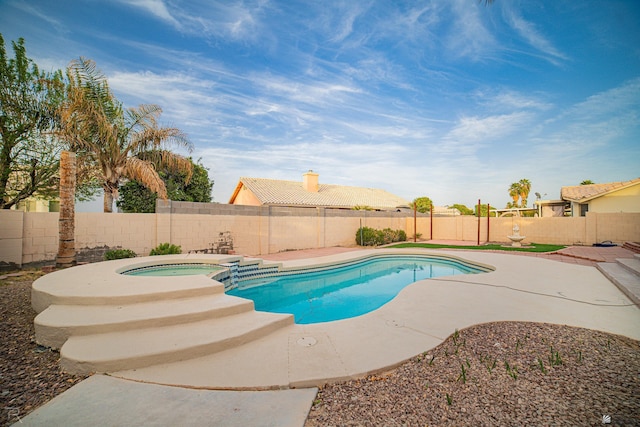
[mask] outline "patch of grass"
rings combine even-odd
[[[559,245],[543,244],[532,243],[529,245],[521,247],[517,247],[503,246],[499,244],[489,244],[478,246],[464,246],[440,244],[420,243],[402,243],[396,245],[385,247],[388,248],[416,248],[439,249],[447,248],[452,249],[488,250],[512,251],[529,252],[537,252],[541,253],[546,252],[553,252],[565,248],[566,246]]]

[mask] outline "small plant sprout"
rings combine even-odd
[[[435,353],[430,359],[428,363],[429,366],[432,366],[434,362],[435,358]]]
[[[453,401],[452,396],[450,396],[447,392],[446,397],[447,405],[451,406]]]
[[[458,329],[455,329],[454,333],[452,337],[453,342],[456,346],[458,345],[459,333]]]
[[[494,357],[493,359],[490,357],[488,355],[485,361],[485,364],[490,374],[494,368],[495,368],[497,363],[497,359]]]
[[[518,373],[517,366],[510,366],[508,362],[509,361],[505,361],[505,367],[508,374],[510,376],[515,380],[517,379]]]
[[[464,385],[466,382],[466,370],[464,364],[461,363],[461,373],[459,377],[458,376],[458,381],[460,381],[461,380]]]
[[[547,372],[543,362],[541,358],[539,357],[537,358],[538,362],[538,365],[542,373],[546,374]]]
[[[550,352],[549,361],[551,366],[555,366],[563,364],[563,362],[559,352],[558,351],[554,351],[553,346],[550,346]]]

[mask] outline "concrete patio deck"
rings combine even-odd
[[[352,319],[309,325],[290,325],[253,342],[222,352],[189,360],[111,373],[117,377],[153,383],[225,389],[263,389],[318,386],[326,382],[355,378],[395,366],[410,358],[439,344],[456,330],[476,324],[497,321],[527,321],[555,323],[601,330],[640,339],[640,310],[595,268],[553,261],[537,257],[469,251],[446,251],[465,259],[496,267],[494,272],[434,279],[418,282],[405,288],[396,298],[376,311]],[[281,262],[290,267],[318,263],[336,262],[363,253],[363,251],[340,251],[336,254],[313,259],[297,259]],[[416,250],[393,250],[394,253],[416,253]],[[427,249],[422,253],[435,253]]]
[[[329,381],[363,376],[367,373],[394,366],[417,354],[435,347],[454,331],[478,323],[503,320],[520,320],[564,324],[601,330],[640,339],[640,310],[593,266],[598,262],[621,258],[633,258],[633,253],[614,251],[610,248],[568,248],[567,254],[527,256],[456,250],[425,250],[420,253],[445,253],[496,267],[494,272],[427,280],[408,286],[392,301],[375,312],[352,319],[313,325],[287,325],[257,340],[203,357],[110,373],[115,378],[93,377],[76,386],[20,421],[20,425],[43,425],[54,418],[67,425],[90,425],[92,420],[130,421],[141,420],[156,425],[169,425],[184,415],[223,416],[225,425],[303,425],[306,412],[315,396],[315,389],[287,391],[304,394],[274,395],[245,391],[231,396],[222,391],[190,390],[194,388],[254,390],[312,386]],[[362,253],[356,248],[328,248],[319,250],[288,252],[262,257],[291,266],[347,259]],[[120,412],[133,418],[119,417],[93,398],[85,399],[94,393],[106,393],[110,399],[117,399]],[[278,424],[282,410],[294,411],[297,418]],[[138,382],[181,385],[187,388],[162,387]],[[295,402],[287,409],[282,409],[290,398]],[[139,393],[140,387],[147,387],[150,392]],[[216,414],[211,409],[224,405]]]

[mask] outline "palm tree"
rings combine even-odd
[[[191,162],[187,158],[168,151],[167,147],[172,144],[186,148],[191,152],[192,146],[180,129],[159,126],[157,120],[162,111],[158,105],[141,105],[136,108],[124,109],[111,91],[106,78],[96,67],[94,61],[81,58],[71,62],[67,70],[69,85],[67,100],[61,109],[61,135],[77,154],[84,168],[92,168],[104,191],[104,212],[112,212],[113,201],[117,196],[120,183],[126,179],[134,179],[154,192],[161,198],[166,199],[167,195],[164,183],[156,171],[154,165],[154,161],[172,170],[186,172],[189,180],[192,172]],[[148,152],[156,153],[151,160]]]
[[[508,191],[509,192],[509,196],[512,197],[513,201],[508,207],[512,207],[517,208],[518,206],[518,199],[519,201],[521,191],[519,183],[512,183]]]
[[[530,192],[531,186],[531,182],[527,179],[522,179],[518,182],[519,186],[521,203],[521,207],[524,208],[527,206],[527,202],[528,196]]]
[[[76,154],[68,151],[62,151],[60,157],[60,196],[59,231],[59,247],[56,262],[56,266],[61,267],[69,267],[75,264],[75,225],[74,221],[75,217],[75,211],[74,206],[76,178]]]

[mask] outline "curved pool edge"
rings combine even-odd
[[[481,274],[493,271],[494,267],[449,254],[437,254],[412,250],[403,252],[391,250],[378,250],[368,253],[335,259],[329,262],[314,262],[310,260],[303,265],[285,266],[273,272],[262,274],[242,280],[225,290],[226,294],[253,300],[257,310],[278,313],[292,313],[297,324],[313,324],[347,319],[360,316],[376,310],[393,300],[401,290],[417,281],[439,277],[451,277],[462,274]],[[434,267],[430,270],[433,277],[424,277],[425,273],[401,278],[401,285],[391,272],[395,273],[399,269],[406,269],[406,262]],[[349,294],[327,302],[327,296],[334,297],[347,287]],[[382,278],[385,286],[379,286],[369,281]],[[353,289],[362,289],[359,296],[355,296]],[[438,268],[449,268],[449,272],[436,271]],[[366,284],[354,281],[366,278]],[[272,288],[273,281],[282,284]],[[388,289],[394,289],[392,296]]]
[[[223,262],[241,259],[242,257],[235,255],[180,254],[131,258],[80,265],[48,273],[34,281],[31,292],[32,306],[36,313],[40,313],[52,304],[77,304],[132,303],[148,301],[153,299],[155,295],[177,296],[181,294],[195,295],[204,288],[215,287],[217,283],[204,276],[154,277],[126,276],[120,273],[128,269],[167,263],[194,263]]]
[[[556,323],[601,330],[640,339],[640,310],[594,268],[560,263],[543,259],[502,254],[459,252],[431,250],[378,250],[357,251],[311,259],[278,262],[285,268],[303,265],[323,265],[338,259],[352,259],[374,253],[412,253],[450,256],[493,267],[494,271],[479,275],[463,275],[447,278],[428,279],[430,286],[423,286],[423,281],[408,286],[396,298],[373,312],[355,318],[311,325],[288,325],[254,341],[213,354],[182,361],[144,367],[131,370],[122,369],[111,372],[115,376],[153,383],[217,389],[251,389],[301,387],[359,377],[388,369],[438,345],[455,330],[481,323],[510,320]],[[118,267],[131,262],[141,262],[140,258],[85,265],[49,274],[34,283],[34,289],[56,297],[85,297],[103,286],[110,291],[97,292],[103,297],[150,296],[154,287],[160,293],[176,291],[176,277],[158,281],[158,277],[152,277],[150,282],[135,276],[141,289],[131,293],[131,280],[116,285],[112,279],[125,277],[114,272]],[[231,259],[239,256],[179,255],[165,258],[155,257],[152,261],[174,260]],[[191,288],[197,290],[215,287],[214,282],[203,276]],[[82,287],[87,281],[99,284],[89,292]],[[105,271],[104,280],[97,280],[94,272]],[[612,306],[606,307],[596,305],[603,301]],[[37,283],[48,276],[53,280]],[[62,276],[49,276],[64,272]]]
[[[521,321],[554,323],[599,330],[640,339],[640,310],[594,268],[568,264],[538,258],[489,253],[471,253],[464,251],[452,255],[495,267],[491,273],[431,279],[409,285],[393,300],[377,310],[355,318],[310,325],[291,325],[262,339],[228,351],[187,361],[113,373],[122,378],[172,385],[218,389],[266,389],[320,386],[329,382],[360,378],[395,367],[423,352],[436,347],[455,331],[478,324],[500,321]],[[291,265],[331,262],[337,256],[329,256],[321,259],[282,263]],[[242,369],[228,369],[234,366]]]

